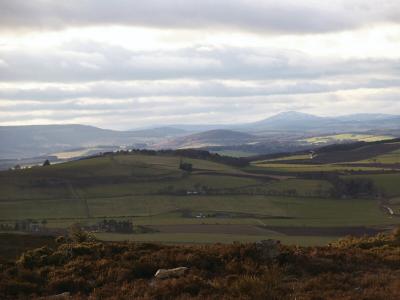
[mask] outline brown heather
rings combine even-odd
[[[0,299],[46,299],[46,296],[70,292],[70,299],[295,299],[346,299],[395,300],[400,299],[400,230],[390,234],[381,234],[375,237],[345,238],[331,245],[323,247],[308,247],[282,246],[279,256],[274,261],[264,261],[255,244],[205,245],[184,246],[180,245],[172,246],[141,243],[107,243],[95,241],[85,241],[76,242],[59,238],[58,244],[24,252],[16,262],[6,262],[0,265]],[[160,268],[173,268],[183,266],[190,268],[185,276],[161,280],[154,280],[153,275]]]

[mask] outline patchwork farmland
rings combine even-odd
[[[61,164],[20,170],[0,172],[0,218],[3,228],[13,228],[13,224],[26,220],[40,225],[40,230],[47,232],[61,232],[76,223],[92,228],[102,220],[128,221],[141,230],[130,233],[95,232],[98,238],[109,240],[161,241],[172,243],[180,243],[250,241],[271,238],[302,245],[323,244],[347,234],[363,235],[387,230],[400,223],[398,212],[400,192],[397,182],[400,178],[396,160],[397,150],[383,142],[379,144],[364,144],[362,150],[356,148],[344,151],[365,152],[365,147],[373,149],[367,161],[374,160],[381,165],[372,167],[369,163],[357,161],[322,163],[310,158],[308,154],[297,154],[269,159],[247,158],[248,166],[223,163],[209,157],[198,158],[188,157],[181,153],[143,152],[129,152],[113,153]],[[335,153],[326,150],[315,156],[335,157]],[[192,166],[190,172],[179,167],[183,162]],[[345,182],[351,182],[354,186],[348,188]],[[383,153],[375,154],[380,146]]]

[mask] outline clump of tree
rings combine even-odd
[[[384,190],[380,189],[375,185],[374,181],[368,178],[356,177],[352,177],[348,178],[342,177],[335,173],[331,173],[319,172],[320,173],[309,174],[305,174],[301,176],[304,178],[321,180],[325,180],[331,183],[332,187],[329,193],[330,197],[339,198],[374,198],[380,196],[384,196]]]
[[[192,172],[193,168],[192,164],[190,163],[185,162],[181,161],[180,160],[179,169],[180,169],[187,172]]]
[[[91,234],[87,232],[78,224],[73,224],[69,229],[68,236],[71,241],[78,243],[89,242],[94,241],[96,240],[94,236]]]
[[[98,224],[98,226],[101,231],[108,232],[132,233],[133,231],[133,225],[131,221],[125,220],[127,221],[108,220],[104,220]]]
[[[137,149],[132,149],[130,150],[121,150],[117,152],[106,152],[98,155],[90,156],[93,157],[105,156],[124,155],[128,155],[132,153],[147,155],[160,156],[176,156],[190,158],[208,160],[215,162],[221,163],[238,167],[243,167],[249,165],[249,160],[245,158],[240,158],[220,155],[217,153],[212,153],[208,151],[199,149],[189,149],[167,150],[159,150]],[[87,159],[86,157],[81,159]]]
[[[173,155],[177,155],[190,158],[209,160],[215,162],[221,163],[238,167],[243,167],[248,165],[249,163],[247,159],[227,156],[220,155],[217,153],[210,153],[209,151],[196,149],[180,149],[178,150],[167,150],[167,152],[170,151]]]
[[[332,177],[330,181],[333,185],[331,192],[331,196],[336,197],[342,198],[346,197],[357,198],[362,198],[375,197],[379,195],[380,193],[372,180],[366,178],[362,178],[342,179],[338,177]]]

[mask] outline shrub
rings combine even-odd
[[[96,239],[92,235],[87,232],[84,231],[79,224],[75,224],[73,225],[72,225],[69,231],[69,236],[73,242],[79,243],[86,242],[95,241]]]
[[[394,229],[393,233],[393,237],[396,242],[400,242],[400,225],[398,226],[396,226],[398,227]]]
[[[40,248],[28,251],[22,254],[17,263],[23,266],[24,267],[29,268],[31,269],[35,267],[39,267],[45,264],[47,259],[51,252],[51,250],[47,247],[45,246]]]
[[[18,279],[16,280],[9,280],[3,281],[3,279],[0,283],[0,296],[2,294],[14,297],[18,295],[28,295],[35,292],[38,292],[38,286],[35,284],[27,281],[23,281]]]
[[[72,293],[73,299],[245,299],[379,299],[392,300],[400,298],[400,244],[398,240],[398,232],[370,237],[348,237],[326,247],[307,247],[281,246],[278,260],[264,262],[256,244],[206,245],[169,246],[153,244],[85,242],[81,243],[74,242],[60,244],[55,250],[45,247],[25,252],[16,263],[0,264],[0,299],[35,299],[36,295],[44,296],[62,293],[68,291]],[[161,280],[153,280],[154,273],[160,268],[172,268],[182,266],[190,268],[184,276]]]

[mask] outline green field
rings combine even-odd
[[[395,150],[395,151],[388,153],[380,155],[364,160],[359,161],[356,163],[365,163],[372,164],[376,163],[383,164],[400,164],[400,150]]]
[[[46,220],[47,229],[67,228],[74,223],[92,225],[104,219],[130,220],[136,225],[150,226],[165,225],[197,225],[205,224],[254,226],[280,226],[294,228],[314,228],[343,228],[359,226],[376,227],[386,226],[400,222],[382,211],[376,199],[333,199],[329,196],[333,185],[325,180],[300,177],[278,177],[268,174],[269,170],[292,173],[322,170],[327,172],[348,170],[346,166],[336,165],[303,165],[257,162],[252,166],[243,169],[207,160],[181,158],[177,156],[132,154],[116,154],[49,166],[20,170],[0,172],[0,223],[9,224],[18,220]],[[222,233],[215,232],[203,233],[196,232],[190,233],[168,232],[122,235],[111,233],[97,233],[100,238],[109,240],[124,239],[143,241],[182,242],[182,243],[247,241],[276,237],[285,242],[312,245],[332,240],[333,236],[322,234],[313,235],[293,236],[272,231],[268,234],[247,235],[240,230],[236,232]],[[399,195],[396,174],[378,174],[374,180],[389,190],[392,196]],[[193,164],[193,172],[179,170],[180,160]],[[381,169],[369,167],[356,168],[368,171]],[[264,170],[266,174],[253,171]]]
[[[393,211],[396,215],[400,215],[400,197],[395,197],[390,199],[388,205]]]
[[[126,241],[149,242],[158,242],[176,244],[185,243],[189,244],[206,243],[231,243],[236,241],[245,242],[254,242],[267,239],[279,239],[282,243],[303,246],[325,245],[333,241],[337,240],[337,237],[331,237],[327,236],[323,237],[295,236],[275,235],[261,236],[237,235],[215,234],[183,234],[179,233],[173,234],[162,234],[158,233],[152,234],[117,234],[99,233],[95,235],[99,240],[112,241]]]
[[[386,169],[382,167],[356,166],[341,164],[308,164],[278,163],[256,162],[253,164],[258,167],[264,168],[269,171],[276,172],[290,173],[307,172],[338,172],[371,171],[383,171]]]
[[[347,176],[343,178],[364,178],[371,179],[379,188],[383,190],[385,194],[389,197],[400,196],[400,174],[398,173],[395,173],[391,174],[385,174],[363,175],[357,175]]]
[[[206,223],[213,224],[217,223],[228,224],[233,223],[254,224],[257,219],[266,225],[295,226],[350,226],[387,224],[393,221],[378,209],[378,204],[373,200],[343,200],[312,198],[262,196],[214,196],[198,197],[148,196],[135,199],[131,197],[117,198],[96,198],[87,200],[90,214],[90,218],[116,218],[131,217],[138,224],[197,224]],[[26,219],[86,219],[86,211],[85,206],[77,201],[31,200],[29,201],[7,202],[1,202],[0,220]],[[199,213],[208,214],[215,212],[225,214],[221,217],[209,217],[200,219],[184,216],[182,211],[191,213],[195,215]]]

